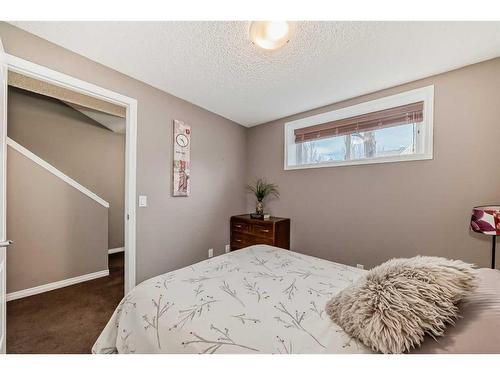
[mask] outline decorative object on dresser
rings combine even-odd
[[[257,200],[256,209],[256,214],[251,214],[252,218],[259,219],[264,219],[264,208],[263,201],[267,196],[272,195],[276,197],[279,197],[278,185],[271,183],[267,183],[263,178],[258,178],[254,185],[247,185],[247,189],[256,196]]]
[[[495,270],[495,261],[496,239],[497,235],[500,235],[500,205],[491,205],[487,206],[482,206],[474,207],[471,218],[470,226],[471,230],[475,232],[492,236],[492,259],[491,268]]]
[[[230,240],[231,250],[235,250],[254,245],[261,244],[266,244],[286,249],[290,249],[290,218],[271,217],[265,220],[261,219],[252,219],[249,214],[231,216],[230,225]]]

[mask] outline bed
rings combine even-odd
[[[266,245],[256,245],[206,260],[196,264],[145,281],[132,290],[121,302],[92,349],[93,353],[305,353],[369,353],[369,349],[349,337],[329,319],[324,310],[326,301],[333,295],[357,279],[367,271]]]
[[[251,354],[348,353],[373,353],[369,348],[351,338],[339,327],[332,322],[325,312],[325,304],[334,295],[358,279],[367,271],[266,245],[256,245],[203,261],[188,267],[147,280],[135,287],[120,303],[92,349],[93,353],[229,353]],[[445,335],[437,340],[428,337],[414,353],[500,353],[500,324],[500,271],[488,269],[478,269],[478,286],[474,293],[462,301],[460,308],[461,319],[453,326],[448,327]]]

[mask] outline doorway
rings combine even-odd
[[[14,56],[6,54],[6,63],[8,71],[25,76],[74,93],[78,95],[82,95],[115,105],[123,107],[125,112],[125,179],[124,222],[124,258],[125,270],[123,280],[123,288],[126,293],[135,286],[135,260],[136,218],[135,212],[136,182],[136,140],[137,104],[136,100],[86,82]],[[0,320],[4,320],[0,323],[5,324],[5,315],[1,314]],[[5,313],[5,300],[3,299],[1,308]],[[116,266],[110,260],[110,268]],[[1,348],[5,351],[4,341]],[[5,333],[5,329],[1,331]]]

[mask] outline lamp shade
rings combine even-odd
[[[473,208],[471,220],[470,227],[472,231],[488,235],[500,235],[500,205],[492,205],[490,206],[479,206]]]

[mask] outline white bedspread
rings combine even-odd
[[[346,335],[338,326],[331,322],[324,310],[326,301],[334,294],[353,282],[366,271],[289,251],[264,245],[258,245],[239,250],[198,263],[194,265],[147,280],[136,287],[122,300],[92,349],[94,353],[368,353],[368,349]]]

